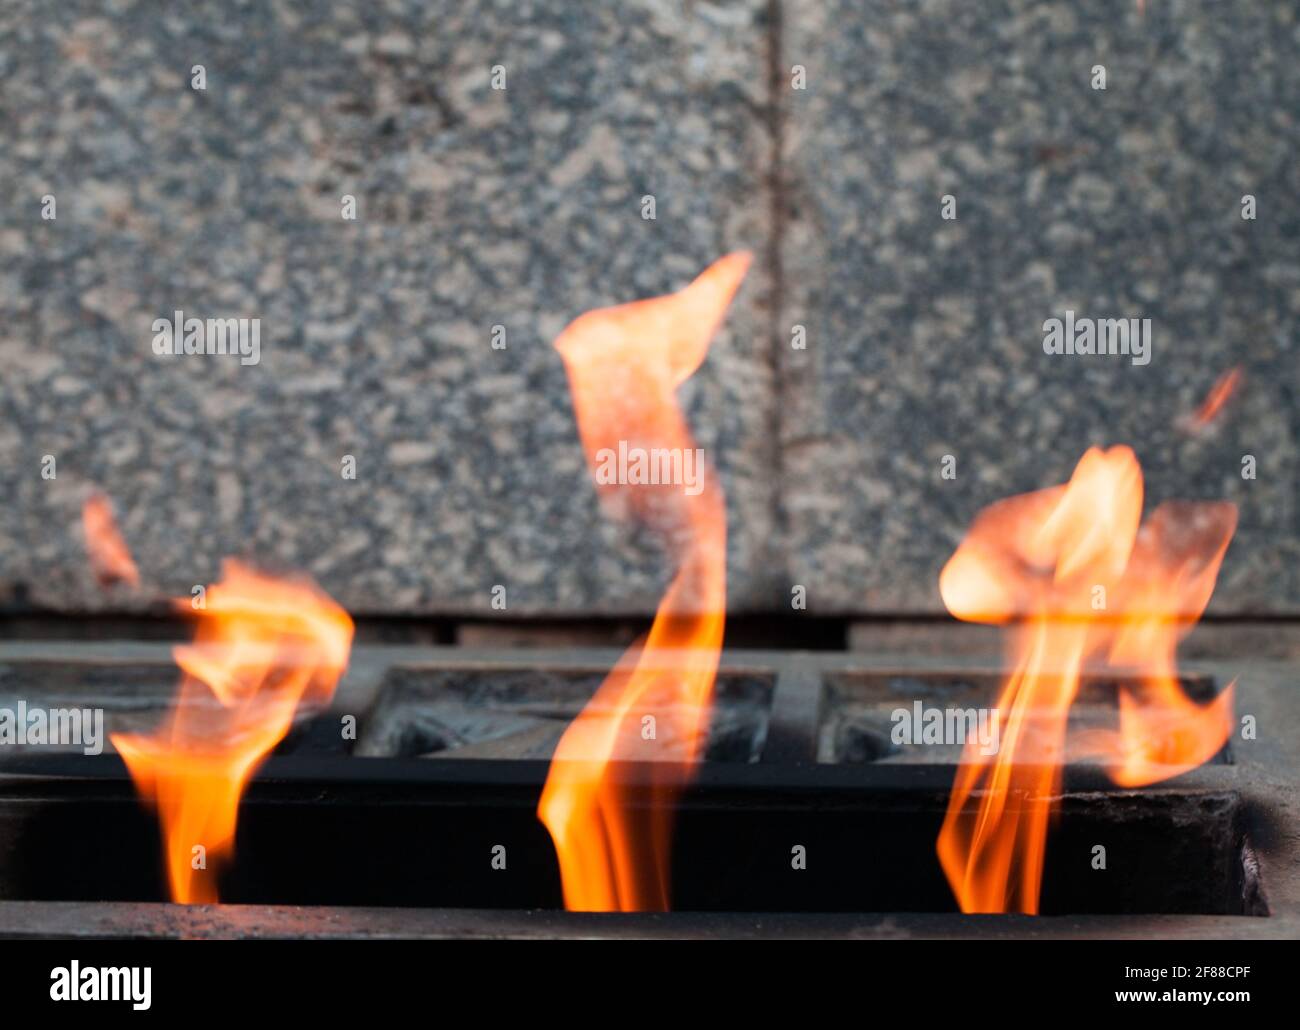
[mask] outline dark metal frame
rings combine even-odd
[[[1294,936],[1300,924],[1300,892],[1293,798],[1299,763],[1288,735],[1298,725],[1300,672],[1293,663],[1230,661],[1196,664],[1187,671],[1225,681],[1239,675],[1239,710],[1256,716],[1261,738],[1235,748],[1235,765],[1208,765],[1160,787],[1181,792],[1232,792],[1243,799],[1272,916],[1264,919],[1230,916],[1103,916],[1036,919],[925,914],[759,916],[716,912],[606,917],[559,913],[403,909],[393,910],[227,906],[203,910],[164,905],[72,902],[0,902],[0,933],[262,936],[339,934],[345,936],[677,936],[892,936]],[[707,764],[696,770],[700,789],[792,789],[812,792],[854,790],[925,792],[948,789],[953,767],[940,765],[817,766],[812,761],[826,677],[843,673],[927,675],[998,675],[997,667],[983,660],[946,661],[835,653],[742,652],[723,656],[724,672],[772,675],[775,683],[766,744],[760,761],[751,765]],[[540,786],[546,762],[372,759],[345,762],[305,756],[272,757],[259,774],[259,782],[421,783]],[[607,651],[477,651],[455,648],[359,648],[333,707],[340,711],[363,711],[371,703],[387,668],[403,667],[601,671],[610,667],[618,654]],[[0,661],[170,662],[169,647],[145,644],[65,644],[42,642],[0,645]],[[0,756],[0,785],[61,778],[123,780],[126,772],[115,756]],[[1066,767],[1064,793],[1115,791],[1096,768]],[[633,782],[642,777],[633,762],[622,771]]]

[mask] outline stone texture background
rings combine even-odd
[[[355,613],[487,613],[492,584],[507,584],[511,615],[650,612],[669,574],[655,542],[603,518],[586,477],[554,335],[582,310],[679,288],[717,255],[746,246],[759,258],[704,366],[682,392],[698,438],[723,471],[729,510],[729,589],[735,610],[783,611],[793,582],[807,585],[813,612],[940,612],[936,575],[973,515],[997,497],[1062,481],[1088,443],[1132,443],[1146,467],[1150,498],[1226,496],[1241,505],[1241,522],[1213,607],[1218,612],[1300,612],[1300,384],[1296,348],[1300,299],[1300,15],[1287,5],[1179,0],[1057,2],[928,0],[541,3],[62,3],[57,18],[33,0],[0,7],[0,605],[73,611],[133,609],[212,578],[226,553],[309,572]],[[1156,332],[1152,364],[1043,355],[1040,324],[1066,307],[1099,317],[1152,317]],[[262,365],[151,355],[151,321],[178,308],[200,316],[262,318]],[[97,589],[86,568],[77,512],[92,484],[112,494],[146,582],[139,591]],[[1239,363],[1246,383],[1218,423],[1199,435],[1179,427],[1220,373]],[[1259,479],[1240,480],[1241,454],[1257,455]],[[1240,219],[1241,194],[1257,195],[1259,219]],[[341,195],[357,196],[358,221],[340,220]],[[58,221],[39,218],[44,193],[58,197]],[[340,479],[341,455],[357,456],[358,480]],[[958,220],[940,219],[942,194],[957,196]],[[1095,63],[1107,65],[1107,91],[1088,88]],[[206,93],[188,87],[194,63],[207,68]],[[792,325],[807,326],[808,350],[790,349]],[[57,480],[40,478],[41,455],[57,456]],[[507,326],[507,350],[490,349],[492,325]],[[506,66],[508,90],[488,87],[494,64]],[[940,479],[942,455],[957,457],[958,479]],[[807,90],[790,89],[792,64],[807,68]],[[639,217],[645,193],[657,199],[656,221]]]
[[[6,213],[1,241],[0,578],[13,602],[76,608],[122,607],[210,580],[227,553],[308,571],[353,611],[488,611],[493,584],[506,584],[509,611],[653,610],[668,574],[659,547],[601,516],[584,467],[562,365],[550,342],[582,310],[678,289],[721,253],[770,238],[764,184],[772,149],[765,121],[767,37],[760,4],[704,5],[686,13],[671,4],[213,3],[67,4],[55,20],[39,2],[0,11],[0,163]],[[775,496],[768,270],[758,265],[702,371],[683,392],[701,443],[724,467],[731,515],[730,582],[738,604],[760,600],[779,563],[771,551]],[[151,320],[179,308],[194,315],[262,318],[262,364],[247,369],[225,358],[156,358],[149,349]],[[138,595],[97,591],[86,571],[77,512],[92,482],[113,496],[145,582]],[[57,195],[58,220],[40,221],[39,197]],[[57,480],[40,479],[40,455],[57,455]],[[357,197],[359,220],[341,220],[341,195]],[[207,68],[207,92],[190,89],[191,65]],[[356,455],[358,479],[341,479],[341,455]],[[657,220],[640,218],[642,195],[657,197]],[[490,89],[490,68],[505,66],[507,90]],[[507,349],[491,350],[493,325],[507,327]]]
[[[783,491],[790,577],[811,587],[826,610],[941,610],[936,575],[979,509],[1001,497],[1065,481],[1088,444],[1129,443],[1145,468],[1148,508],[1166,497],[1227,498],[1239,504],[1240,522],[1210,610],[1220,612],[1296,611],[1300,606],[1300,22],[1295,6],[1197,0],[1148,0],[1144,15],[1131,0],[1007,2],[840,0],[790,4],[784,20],[786,62],[807,67],[808,90],[792,94],[784,143],[789,213],[783,236],[783,322],[807,325],[809,345],[783,365]],[[1150,365],[1135,368],[1126,358],[1044,355],[1042,322],[1069,309],[1095,317],[1151,317],[1154,339]],[[1238,364],[1245,384],[1217,423],[1198,435],[1182,428],[1220,374]],[[1241,479],[1241,455],[1257,457],[1258,479]],[[1257,197],[1258,219],[1241,219],[1241,196]],[[945,453],[958,459],[955,481],[939,476]],[[957,198],[957,220],[940,218],[945,193]],[[1106,66],[1107,90],[1091,89],[1093,65]]]

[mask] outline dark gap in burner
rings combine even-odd
[[[388,671],[354,750],[361,757],[429,757],[466,759],[549,759],[566,727],[590,702],[606,673],[574,670],[462,670],[399,668]],[[757,762],[766,737],[773,686],[771,675],[728,673],[718,675],[709,716],[704,760],[715,762]],[[660,712],[654,748],[660,757],[684,757],[673,750],[681,743],[667,738],[672,722]],[[645,706],[645,712],[656,712],[655,706]]]
[[[179,668],[167,662],[119,662],[22,660],[0,663],[0,708],[14,710],[22,700],[30,707],[102,709],[104,713],[103,753],[114,753],[109,737],[113,733],[153,733],[163,721],[174,704],[182,674]],[[346,755],[351,743],[343,739],[338,720],[327,713],[298,721],[276,751]],[[10,754],[79,753],[84,749],[79,743],[32,745],[9,744],[5,749]]]
[[[462,759],[548,759],[566,726],[582,710],[606,676],[606,671],[537,669],[453,669],[412,666],[389,669],[368,709],[347,713],[333,709],[299,718],[274,753],[278,755],[409,757],[432,755]],[[60,661],[18,661],[0,664],[0,708],[16,709],[19,700],[47,708],[103,708],[106,754],[114,751],[107,735],[120,732],[151,733],[162,721],[174,703],[181,670],[168,663],[107,663]],[[716,762],[757,762],[766,739],[774,681],[771,674],[726,671],[718,676],[703,759]],[[77,744],[12,746],[6,750],[15,755],[82,751]],[[356,739],[342,733],[342,714],[356,716]],[[660,736],[660,751],[672,743]]]
[[[624,648],[648,629],[652,620],[643,616],[615,615],[603,616],[478,619],[433,615],[392,616],[352,613],[356,624],[355,645],[440,645],[534,647],[588,646]],[[49,612],[0,612],[0,640],[25,641],[51,640],[94,641],[124,640],[186,642],[193,638],[194,622],[166,608],[150,613],[73,614]],[[847,649],[849,618],[783,613],[728,614],[723,645],[729,648],[840,651]]]
[[[463,759],[548,759],[564,727],[580,712],[607,674],[604,669],[450,668],[440,665],[390,668],[369,705],[356,711],[329,710],[301,716],[275,751],[277,755],[392,757],[436,756]],[[921,743],[894,740],[894,713],[920,703],[925,710],[976,712],[996,704],[1000,676],[930,673],[828,673],[817,710],[817,762],[833,764],[939,764],[959,761],[961,742]],[[105,711],[105,732],[152,732],[172,706],[180,674],[169,662],[21,661],[0,664],[0,707],[15,708],[19,700],[46,707],[94,707]],[[719,673],[704,759],[713,762],[756,762],[760,758],[771,721],[774,684],[771,672],[745,672],[732,667]],[[1118,679],[1085,675],[1070,716],[1070,733],[1115,724]],[[1179,680],[1190,697],[1203,704],[1216,694],[1220,686],[1207,676],[1190,676]],[[9,753],[81,750],[77,745],[12,746]],[[357,738],[343,735],[341,717],[348,713],[357,719]],[[1232,764],[1231,747],[1227,743],[1209,764]],[[1068,760],[1086,762],[1086,756],[1071,755]]]
[[[529,764],[531,783],[504,774],[494,782],[464,776],[400,780],[401,763],[391,765],[384,780],[358,783],[256,781],[241,806],[235,862],[223,879],[223,900],[234,903],[489,908],[558,908],[561,902],[554,848],[534,812],[545,764]],[[673,858],[674,908],[687,911],[950,912],[955,907],[933,852],[948,793],[936,785],[902,788],[883,784],[755,785],[700,781],[686,792],[679,807]],[[1067,793],[1049,836],[1042,908],[1044,914],[1140,913],[1264,915],[1239,797],[1234,791]],[[164,898],[158,824],[121,779],[17,780],[0,785],[0,899],[155,902]],[[1093,847],[1107,847],[1107,869],[1092,868]],[[507,869],[492,869],[494,846],[506,846]],[[807,868],[792,868],[792,848],[806,848]],[[633,784],[628,795],[635,806],[646,795]]]
[[[906,739],[897,741],[915,721],[912,716],[919,701],[924,713],[936,709],[945,713],[990,711],[996,705],[1003,678],[994,675],[834,673],[826,675],[817,728],[817,761],[834,764],[901,763],[956,763],[962,754],[961,742],[921,743]],[[1139,682],[1105,675],[1084,675],[1069,713],[1067,745],[1083,730],[1115,727],[1118,714],[1119,686]],[[1203,705],[1218,695],[1221,686],[1209,676],[1180,676],[1179,686],[1193,700]],[[1233,764],[1230,741],[1226,742],[1207,764],[1224,765]],[[1088,758],[1067,752],[1067,761],[1087,763]],[[909,720],[894,717],[899,710],[908,713]]]

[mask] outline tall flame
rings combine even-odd
[[[1221,748],[1231,728],[1232,686],[1203,707],[1186,697],[1176,677],[1175,646],[1205,610],[1236,523],[1236,507],[1229,503],[1165,502],[1142,526],[1143,478],[1137,459],[1127,446],[1085,452],[1068,484],[999,501],[982,512],[940,575],[940,592],[951,614],[966,621],[1008,624],[1013,669],[997,702],[1001,746],[995,756],[981,756],[978,746],[967,743],[936,850],[962,911],[1037,913],[1052,795],[1059,792],[1069,710],[1077,692],[1083,663],[1096,659],[1122,676],[1117,730],[1094,730],[1080,737],[1080,751],[1100,757],[1114,782],[1132,788],[1176,775],[1205,762]]]
[[[310,582],[275,579],[228,560],[221,581],[208,588],[193,645],[176,647],[173,655],[183,674],[176,704],[167,722],[153,735],[115,734],[110,738],[127,765],[141,795],[157,802],[163,827],[169,882],[173,899],[184,904],[217,902],[217,875],[233,851],[238,802],[253,771],[287,733],[299,704],[327,704],[347,663],[354,625],[344,610]]]
[[[673,805],[698,756],[721,648],[725,615],[725,506],[722,492],[711,472],[704,474],[698,491],[686,491],[680,483],[638,484],[611,480],[595,471],[614,454],[635,451],[685,456],[697,452],[674,392],[702,363],[710,342],[749,266],[750,255],[736,252],[715,262],[684,290],[671,295],[588,312],[569,325],[554,343],[566,366],[583,447],[605,501],[617,511],[629,511],[663,531],[678,557],[678,568],[647,636],[630,648],[559,742],[537,810],[557,848],[567,909],[589,911],[667,910],[670,901],[668,868]],[[611,761],[652,759],[649,806],[632,806],[624,787],[612,776]],[[670,761],[655,746],[661,740],[675,743]],[[652,740],[643,730],[653,724]]]
[[[132,586],[139,585],[138,570],[130,552],[117,526],[109,499],[101,493],[95,493],[88,498],[83,506],[82,521],[86,545],[93,571],[102,586],[110,586],[117,582],[125,582]]]

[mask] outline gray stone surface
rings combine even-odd
[[[1191,0],[1055,0],[673,3],[202,3],[70,2],[58,10],[22,0],[0,9],[0,606],[84,610],[136,608],[213,578],[224,554],[310,572],[353,612],[488,613],[492,585],[507,585],[510,615],[651,612],[670,571],[655,541],[603,516],[586,476],[554,335],[584,309],[673,290],[726,250],[749,246],[758,258],[708,361],[682,392],[698,437],[722,470],[729,509],[729,590],[733,610],[786,610],[789,583],[806,584],[812,612],[941,612],[936,575],[977,511],[999,497],[1063,481],[1088,443],[1132,443],[1148,472],[1148,497],[1229,497],[1242,512],[1212,611],[1300,613],[1300,146],[1300,16],[1291,5]],[[154,358],[151,321],[178,308],[197,316],[262,318],[262,364],[247,369],[225,358]],[[1041,323],[1069,307],[1092,317],[1152,317],[1153,361],[1044,356]],[[79,541],[79,505],[93,485],[113,496],[145,582],[138,591],[96,587]],[[1242,365],[1245,385],[1215,426],[1193,434],[1183,424],[1220,373]],[[58,197],[58,221],[40,220],[43,194]],[[1258,220],[1240,219],[1242,194],[1258,197]],[[341,195],[357,197],[358,221],[340,219]],[[189,88],[191,65],[206,65],[207,91]],[[807,326],[808,350],[789,348],[793,324]],[[1239,478],[1244,453],[1257,456],[1258,480]],[[786,72],[804,65],[808,89],[790,90]],[[1089,88],[1092,65],[1107,66],[1107,90]],[[507,326],[508,349],[490,349],[492,325]],[[957,457],[958,479],[940,479],[942,455]],[[945,193],[957,197],[958,220],[939,218]],[[639,218],[645,193],[657,197],[657,221]],[[343,454],[358,461],[357,481],[340,478]],[[55,481],[40,478],[43,454],[58,459]],[[495,64],[506,66],[507,90],[489,88]]]
[[[26,0],[0,10],[0,600],[78,610],[132,607],[213,579],[223,555],[242,555],[274,568],[305,568],[353,612],[487,611],[493,584],[507,585],[508,612],[652,611],[670,572],[655,540],[603,517],[586,474],[554,335],[583,310],[675,290],[731,248],[768,249],[767,32],[760,0],[728,5],[408,2],[326,3],[63,3],[57,10]],[[774,501],[767,267],[756,265],[703,368],[682,391],[700,442],[723,469],[731,519],[730,585],[736,605],[762,600],[778,563],[769,551]],[[198,317],[260,317],[261,365],[242,368],[230,357],[154,357],[151,322],[179,308]],[[92,483],[113,496],[145,582],[138,593],[98,591],[86,567],[77,512]],[[57,196],[57,221],[40,220],[40,197]],[[358,220],[342,220],[341,195],[357,197]],[[190,89],[192,65],[206,66],[206,92]],[[357,481],[341,479],[342,455],[357,457]],[[56,480],[40,478],[42,454],[57,457]],[[642,195],[656,196],[657,220],[641,220]],[[493,325],[507,327],[507,350],[490,349]],[[505,66],[506,91],[489,88],[492,66]]]
[[[1294,5],[1214,0],[1148,0],[1144,17],[1131,0],[965,3],[960,0],[799,2],[785,4],[782,64],[806,66],[808,89],[789,93],[784,149],[788,212],[784,242],[782,323],[807,325],[808,351],[786,351],[782,376],[784,503],[792,580],[808,584],[810,610],[939,611],[938,572],[979,509],[1002,496],[1063,482],[1089,443],[1131,443],[1146,469],[1148,505],[1169,497],[1228,498],[1240,505],[1240,523],[1210,611],[1300,611],[1300,354],[1300,17]],[[1045,356],[1041,323],[1068,308],[1095,317],[1150,317],[1154,323],[1153,360],[1140,368],[1119,357]],[[1245,385],[1217,424],[1196,435],[1179,427],[1222,372],[1240,363]],[[1258,458],[1258,480],[1242,482],[1239,459],[1248,452]],[[1258,197],[1258,220],[1242,221],[1240,199],[1246,192]],[[940,219],[944,194],[957,197],[957,220]],[[957,480],[939,477],[944,454],[957,457]],[[1108,70],[1104,93],[1089,86],[1095,63]]]

